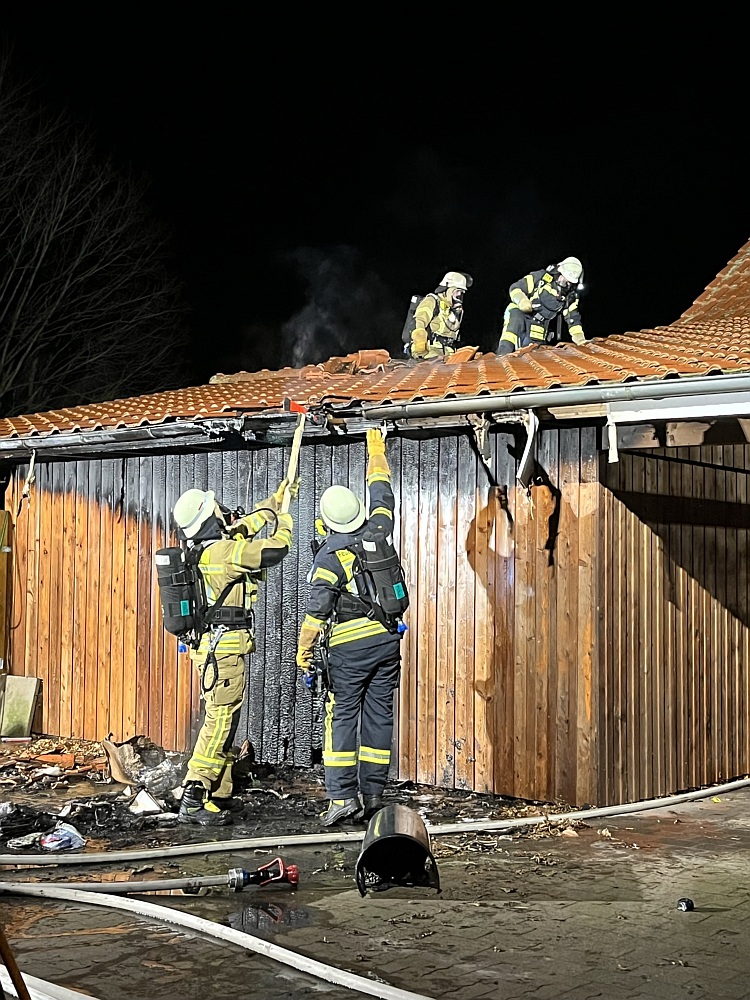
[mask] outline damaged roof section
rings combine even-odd
[[[415,362],[391,358],[386,350],[361,351],[302,368],[215,375],[207,385],[9,418],[0,420],[0,440],[58,434],[156,426],[183,421],[199,422],[283,412],[284,399],[292,399],[311,408],[344,409],[361,405],[383,407],[393,404],[446,400],[587,386],[616,386],[632,382],[680,379],[750,372],[750,246],[749,242],[674,324],[595,339],[580,347],[569,343],[533,346],[501,358],[466,346],[449,359]]]

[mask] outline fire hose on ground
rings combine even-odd
[[[340,830],[335,832],[230,839],[146,849],[61,855],[19,854],[0,854],[0,865],[49,866],[121,863],[200,854],[298,846],[315,846],[325,844],[359,843],[364,839],[365,832],[356,830]],[[596,819],[667,807],[726,793],[750,786],[750,777],[670,796],[604,807],[498,820],[474,820],[451,824],[425,825],[430,837],[468,833],[493,833],[502,834],[529,827],[579,820]]]
[[[117,895],[122,894],[139,894],[155,892],[179,890],[188,895],[197,894],[202,887],[223,887],[238,892],[250,885],[289,884],[295,889],[299,882],[299,871],[296,865],[286,865],[280,857],[275,860],[253,872],[240,868],[229,869],[225,874],[216,876],[191,876],[172,879],[158,879],[149,881],[131,880],[117,881],[55,882],[55,887],[65,889],[79,889],[92,892],[104,892]]]
[[[181,888],[195,893],[202,886],[221,885],[238,890],[249,884],[263,884],[273,881],[286,881],[295,886],[299,877],[295,866],[287,866],[279,858],[253,873],[234,868],[224,875],[145,882],[108,883],[99,881],[79,883],[34,884],[0,881],[0,893],[34,896],[106,906],[157,919],[209,935],[265,956],[328,982],[386,1000],[432,1000],[430,998],[355,975],[255,937],[171,908],[115,895]],[[328,843],[362,842],[368,834],[358,831],[340,831],[320,834],[249,838],[183,845],[169,848],[49,857],[34,855],[0,855],[0,865],[104,864],[200,853],[238,851],[269,847],[318,845]],[[750,786],[750,777],[666,797],[606,807],[500,820],[479,820],[425,827],[428,835],[435,836],[471,833],[503,833],[534,826],[608,817],[668,807],[730,792]]]
[[[45,980],[24,973],[23,977],[30,1000],[97,1000],[90,994],[84,994],[78,991],[65,988]],[[24,996],[19,993],[11,977],[0,964],[0,986],[9,998],[19,997],[19,1000],[25,1000]]]
[[[385,1000],[433,1000],[424,995],[401,989],[341,970],[269,942],[243,931],[239,931],[191,914],[153,903],[107,894],[92,893],[81,889],[59,889],[55,885],[0,882],[0,893],[10,893],[104,906],[125,911],[178,926],[184,929],[204,934],[274,960],[325,981]]]

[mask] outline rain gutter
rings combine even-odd
[[[611,385],[596,384],[569,388],[559,388],[491,393],[430,401],[373,405],[363,404],[360,411],[362,418],[375,421],[417,420],[421,418],[491,412],[495,414],[531,409],[611,403],[625,401],[660,400],[703,394],[750,393],[750,374],[743,373],[738,375],[721,375],[696,378],[679,378]],[[746,411],[750,414],[750,396],[747,401]],[[572,415],[579,420],[581,415]]]
[[[75,452],[85,451],[89,453],[104,449],[111,450],[111,446],[122,446],[124,450],[134,447],[139,448],[144,444],[191,445],[222,437],[230,433],[243,433],[244,420],[224,420],[203,423],[182,421],[169,423],[88,431],[53,432],[46,434],[34,434],[0,441],[0,458],[20,456],[25,457],[35,452],[39,455],[60,451]]]

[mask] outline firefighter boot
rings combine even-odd
[[[210,798],[205,798],[205,788],[201,782],[192,781],[186,784],[181,801],[178,816],[178,823],[195,824],[203,826],[215,826],[231,824],[232,819],[228,811],[220,809]]]
[[[363,818],[368,821],[375,813],[384,807],[383,797],[379,794],[374,795],[364,795],[363,798],[364,809]]]
[[[332,826],[344,820],[349,819],[356,821],[362,818],[363,812],[361,804],[358,797],[345,799],[331,799],[327,808],[324,812],[320,814],[320,819],[323,826]]]

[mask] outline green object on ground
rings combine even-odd
[[[2,699],[0,723],[0,737],[10,738],[15,737],[26,737],[30,735],[38,700],[41,690],[41,682],[39,678],[22,676],[6,675],[4,679],[4,695]]]

